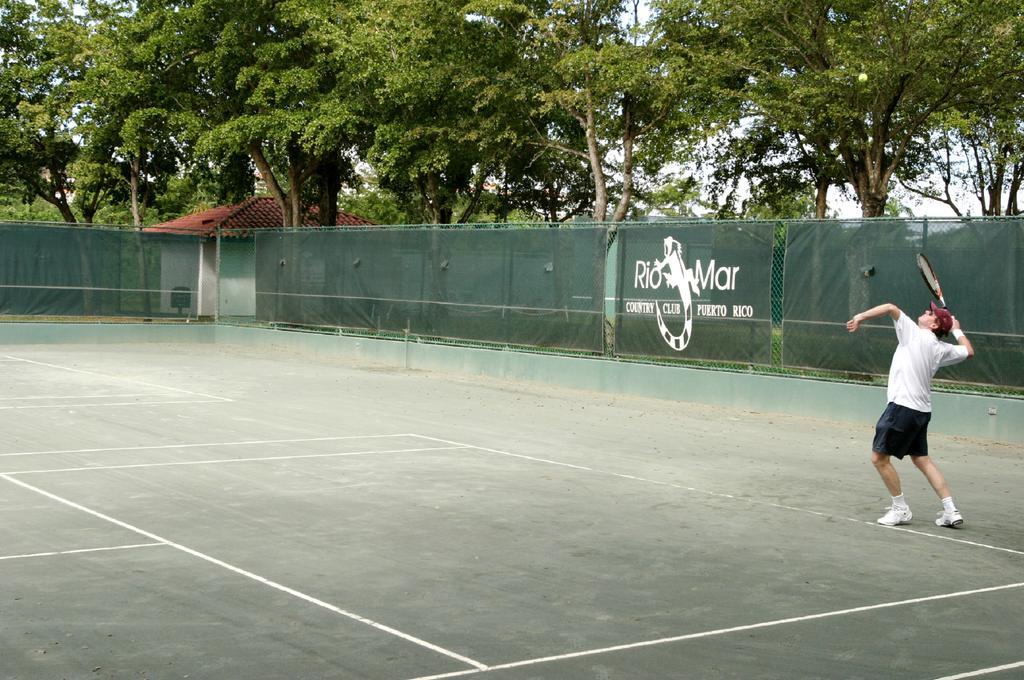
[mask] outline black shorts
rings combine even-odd
[[[928,455],[927,436],[927,427],[932,413],[919,411],[890,402],[878,421],[872,451],[893,456],[901,459],[906,455]]]

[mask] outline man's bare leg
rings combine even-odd
[[[876,452],[872,452],[872,462],[882,479],[891,496],[897,497],[902,495],[901,484],[899,476],[895,468],[891,463],[891,455]]]
[[[911,458],[914,464],[924,475],[935,492],[941,500],[952,496],[951,492],[943,474],[928,456],[913,456],[912,454]]]
[[[916,467],[923,473],[942,503],[943,511],[935,523],[940,526],[957,528],[963,526],[963,517],[957,509],[952,497],[951,492],[943,474],[928,456],[912,456],[912,460]]]
[[[872,451],[872,461],[892,497],[892,504],[885,515],[877,520],[878,525],[894,526],[909,523],[913,516],[902,494],[900,479],[898,474],[891,462],[891,455]]]

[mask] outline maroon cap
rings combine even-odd
[[[953,324],[953,318],[950,312],[944,308],[936,306],[934,302],[930,303],[930,307],[935,316],[938,326],[936,330],[939,336],[946,336],[950,331]]]

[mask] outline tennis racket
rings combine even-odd
[[[934,269],[925,254],[919,253],[916,257],[917,265],[924,280],[928,288],[933,295],[939,302],[943,309],[947,307],[944,300],[940,284]]]

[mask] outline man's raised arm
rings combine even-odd
[[[901,310],[893,304],[889,303],[885,303],[857,314],[847,322],[846,326],[849,332],[855,332],[863,321],[888,314],[893,320],[897,320],[901,314]]]

